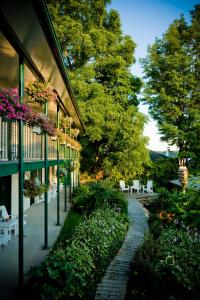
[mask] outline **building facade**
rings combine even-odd
[[[5,206],[8,214],[17,216],[19,229],[19,284],[23,284],[23,235],[24,213],[31,205],[44,201],[44,246],[48,248],[48,202],[56,198],[57,204],[57,221],[59,225],[59,211],[60,191],[64,190],[66,202],[70,198],[73,187],[78,186],[79,174],[80,145],[77,141],[77,132],[83,133],[84,129],[82,124],[77,106],[66,70],[66,66],[59,47],[45,1],[41,0],[7,0],[0,6],[0,206]],[[31,110],[22,118],[17,118],[13,115],[9,118],[8,113],[12,112],[11,104],[14,109],[19,109],[20,104]],[[55,99],[44,101],[45,86]],[[44,188],[43,192],[33,193],[29,190],[32,183],[38,190]],[[42,132],[37,132],[34,125],[39,125]],[[36,95],[31,99],[31,91]],[[35,85],[38,87],[37,91],[33,90]],[[12,103],[13,99],[19,103]],[[37,95],[41,96],[40,102]]]

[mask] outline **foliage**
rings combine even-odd
[[[163,212],[167,214],[173,214],[174,221],[183,222],[183,224],[188,225],[192,227],[196,227],[200,229],[200,191],[191,189],[186,192],[185,194],[181,192],[177,192],[169,193],[166,189],[162,189],[158,195],[158,197],[153,200],[148,204],[148,208],[153,216],[152,222],[150,217],[150,223],[154,223],[157,218],[158,223],[163,225],[162,218],[159,218],[159,213]],[[155,229],[156,227],[158,225],[155,225]]]
[[[0,115],[4,117],[8,120],[22,120],[26,122],[29,126],[32,126],[37,125],[41,127],[43,132],[46,132],[48,135],[53,136],[55,135],[55,125],[49,117],[41,113],[37,113],[32,111],[33,110],[26,105],[28,104],[21,104],[18,97],[16,89],[0,89]]]
[[[155,43],[149,48],[147,57],[143,60],[143,64],[145,75],[147,81],[144,96],[145,100],[149,105],[150,113],[154,119],[158,122],[158,126],[163,139],[169,143],[177,145],[180,151],[183,152],[185,157],[189,157],[196,155],[195,159],[198,159],[199,147],[198,136],[199,138],[200,129],[198,120],[200,119],[199,92],[200,67],[199,60],[199,34],[198,30],[200,26],[200,19],[199,17],[200,5],[196,5],[192,14],[192,21],[191,26],[187,24],[183,16],[179,19],[174,21],[163,35],[161,39],[156,39]]]
[[[58,246],[64,248],[72,241],[72,239],[75,229],[78,224],[82,222],[83,218],[83,216],[79,213],[71,209],[68,213],[63,226],[56,242],[53,247],[53,249],[56,249]]]
[[[24,189],[23,193],[25,197],[33,198],[31,197],[41,196],[43,193],[47,192],[48,188],[44,183],[43,185],[37,177],[33,178],[24,180]]]
[[[143,245],[137,250],[131,270],[132,270],[128,286],[128,290],[126,299],[162,299],[169,300],[171,299],[184,300],[188,299],[197,300],[199,296],[199,280],[200,274],[199,253],[200,239],[199,234],[194,233],[169,227],[168,227],[161,231],[161,235],[157,242],[150,233],[145,238]]]
[[[163,290],[163,285],[165,284],[165,280],[163,278],[161,273],[155,271],[155,261],[160,259],[161,255],[159,248],[152,235],[148,233],[145,237],[143,245],[137,249],[134,259],[131,266],[131,270],[128,284],[127,289],[126,300],[130,300],[134,299],[138,300],[155,299],[164,299],[165,295],[165,290]],[[162,294],[160,296],[160,290]]]
[[[25,104],[20,103],[20,99],[19,98],[17,89],[10,89],[0,88],[0,116],[1,116],[5,118],[9,121],[16,120],[20,120],[27,121],[27,114],[31,111],[29,107]]]
[[[56,94],[51,86],[47,83],[40,82],[36,80],[37,81],[30,82],[25,88],[25,92],[28,102],[35,102],[43,105],[44,104],[48,102],[53,101],[55,102],[57,98],[57,94]]]
[[[96,285],[99,280],[99,276],[104,272],[108,262],[118,248],[126,233],[127,229],[127,224],[121,214],[113,211],[114,210],[108,208],[106,209],[100,209],[94,212],[90,217],[79,224],[76,228],[71,243],[66,248],[59,246],[51,252],[51,254],[40,267],[33,269],[32,273],[35,277],[33,285],[39,299],[77,299],[84,298],[87,294],[87,299],[93,298]]]
[[[162,232],[158,242],[162,252],[162,259],[157,262],[157,269],[165,273],[169,273],[175,278],[177,282],[181,284],[186,290],[191,291],[197,295],[199,295],[200,289],[199,283],[200,281],[200,236],[198,232],[187,229],[186,230],[174,228],[167,228]]]
[[[71,117],[65,116],[67,117],[62,117],[60,120],[60,124],[62,128],[70,128],[73,122],[73,121],[72,117]]]
[[[71,135],[73,138],[77,138],[78,135],[80,131],[78,131],[80,130],[76,128],[72,128],[71,131]]]
[[[154,188],[158,189],[160,187],[167,187],[170,179],[171,180],[177,178],[178,174],[178,159],[176,158],[169,158],[165,159],[160,159],[152,163],[149,174],[149,177],[153,179],[154,184]]]
[[[82,149],[81,148],[81,145],[76,141],[69,136],[68,134],[63,132],[63,129],[61,129],[57,128],[56,130],[56,134],[60,143],[60,144],[64,144],[68,143],[72,146],[78,150]]]
[[[85,128],[85,135],[80,140],[83,146],[81,162],[81,171],[90,174],[97,174],[102,170],[104,177],[129,179],[143,172],[145,167],[150,162],[146,148],[147,138],[142,137],[143,130],[146,119],[142,114],[138,112],[138,101],[137,97],[141,87],[141,80],[131,74],[130,68],[134,60],[134,55],[135,44],[129,36],[124,36],[122,33],[119,15],[116,11],[112,10],[109,13],[106,9],[106,4],[110,1],[71,1],[67,3],[65,1],[49,0],[49,8],[57,35],[60,42],[68,69],[71,82],[79,107],[81,115]]]
[[[60,168],[59,171],[60,172],[59,177],[61,178],[66,177],[68,172],[67,173],[67,169],[63,168]]]
[[[148,208],[150,212],[149,225],[150,233],[146,237],[143,245],[137,252],[131,270],[131,276],[128,287],[128,291],[126,299],[164,299],[168,300],[172,299],[183,300],[190,299],[195,300],[199,299],[200,288],[199,284],[200,278],[200,237],[199,233],[200,207],[200,190],[189,190],[184,194],[179,192],[171,193],[162,188],[160,195],[149,203]]]
[[[114,209],[116,211],[121,211],[122,213],[126,213],[127,211],[127,202],[123,194],[120,192],[107,187],[104,187],[103,184],[99,183],[91,183],[87,185],[83,185],[79,187],[74,190],[72,202],[73,204],[73,209],[81,212],[84,214],[88,214],[92,213],[95,209],[105,207],[110,207]]]
[[[50,136],[54,136],[56,135],[56,131],[54,122],[47,116],[45,114],[33,112],[31,110],[27,115],[27,122],[29,126],[33,126],[36,125],[40,127],[41,127],[42,131],[46,133]]]

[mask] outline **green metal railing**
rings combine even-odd
[[[19,159],[19,126],[18,122],[4,122],[0,117],[0,161],[10,161]],[[39,135],[33,132],[33,128],[24,124],[23,129],[23,133],[24,149],[23,156],[24,160],[37,160],[44,159],[45,155],[44,150],[44,135]],[[57,159],[57,145],[56,141],[48,137],[48,159]],[[61,159],[64,158],[64,153],[65,152],[61,151],[60,156]]]

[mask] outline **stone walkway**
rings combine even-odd
[[[143,242],[144,232],[148,229],[146,213],[142,206],[132,195],[128,195],[128,213],[130,224],[128,232],[124,242],[121,248],[118,253],[112,261],[109,266],[102,280],[98,286],[96,293],[95,300],[122,300],[125,298],[127,285],[129,277],[129,272],[131,263],[137,249]]]

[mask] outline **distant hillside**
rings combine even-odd
[[[167,156],[159,152],[154,151],[150,150],[149,149],[149,154],[152,161],[156,161],[160,159],[166,159],[167,157]]]
[[[152,161],[156,161],[160,159],[165,159],[171,157],[169,158],[173,157],[176,157],[178,153],[179,152],[173,151],[155,151],[149,150],[149,154]]]

